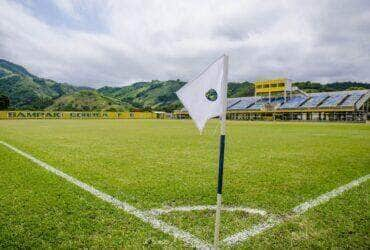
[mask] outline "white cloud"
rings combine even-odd
[[[73,21],[65,22],[63,26],[48,22],[48,13],[30,11],[28,6],[9,1],[0,1],[0,56],[25,66],[35,74],[61,81],[98,86],[108,85],[121,85],[137,80],[166,79],[181,79],[188,80],[209,62],[224,52],[230,54],[230,80],[251,80],[281,76],[289,77],[294,80],[311,80],[326,81],[347,80],[370,81],[369,63],[370,59],[370,8],[365,1],[231,1],[78,1],[58,1],[55,6],[65,16],[71,17]],[[91,26],[105,27],[100,29]]]
[[[77,1],[63,0],[53,0],[53,2],[59,9],[67,14],[72,17],[78,20],[78,19],[82,19],[81,18],[80,14],[76,11],[74,3],[78,2]]]

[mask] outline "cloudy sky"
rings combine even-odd
[[[0,57],[22,65],[36,75],[78,85],[88,85],[97,87],[105,85],[122,86],[136,81],[158,79],[162,80],[177,79],[189,80],[210,62],[223,53],[230,54],[229,80],[236,81],[278,77],[287,77],[295,81],[306,80],[326,82],[350,80],[370,82],[370,7],[369,0],[356,0],[282,1],[276,0],[266,1],[210,1],[188,0],[184,1],[166,0],[160,1],[152,0],[144,1],[104,0],[100,1],[86,0],[22,0],[16,1],[0,0]]]

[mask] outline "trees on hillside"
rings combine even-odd
[[[0,94],[0,110],[5,110],[9,107],[10,101],[8,97],[4,95]]]

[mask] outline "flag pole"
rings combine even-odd
[[[214,243],[214,249],[218,249],[219,245],[219,241],[220,223],[221,218],[222,196],[223,177],[224,157],[225,142],[226,130],[226,123],[227,101],[227,95],[228,67],[228,63],[229,59],[227,55],[224,55],[223,74],[223,80],[222,85],[223,89],[223,93],[221,97],[222,99],[222,112],[220,118],[221,127],[220,130],[219,160],[218,178],[217,195],[217,200],[216,215],[215,222]]]

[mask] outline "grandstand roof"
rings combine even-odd
[[[334,109],[339,109],[348,108],[359,109],[370,97],[370,90],[352,90],[350,91],[340,91],[328,92],[310,93],[306,96],[299,94],[293,96],[285,102],[283,98],[274,98],[269,100],[268,98],[251,97],[231,98],[228,99],[228,111],[243,110],[262,110],[266,104],[272,103],[275,105],[275,109],[281,110],[298,109],[321,109],[325,108]]]

